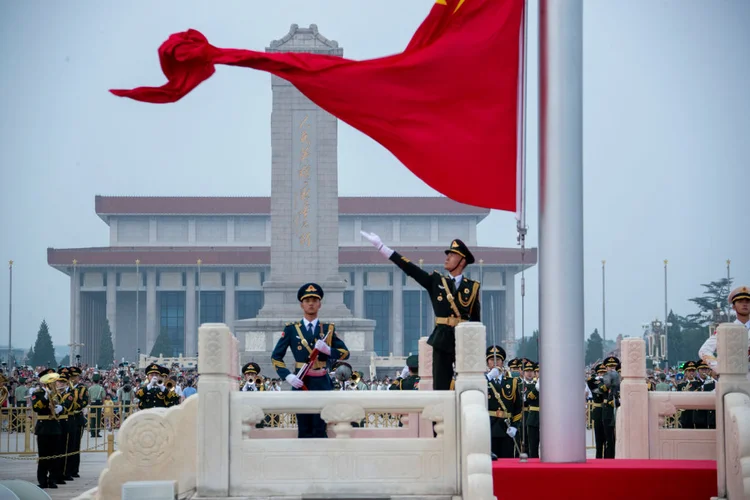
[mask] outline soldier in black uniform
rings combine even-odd
[[[329,391],[334,388],[328,371],[330,363],[349,358],[349,351],[345,344],[335,333],[335,325],[331,323],[323,324],[318,318],[318,313],[324,293],[321,287],[314,283],[307,283],[299,289],[297,297],[304,314],[302,321],[286,324],[272,354],[272,363],[280,377],[288,382],[296,392],[304,387],[311,391]],[[318,414],[297,414],[298,438],[327,438],[326,424]],[[308,362],[314,348],[320,352],[318,357],[302,381],[295,373]],[[287,367],[283,361],[286,351],[291,348],[296,363],[294,374]]]
[[[242,372],[245,377],[245,380],[240,390],[245,392],[252,391],[265,391],[265,387],[263,383],[261,383],[259,375],[261,370],[259,365],[254,362],[249,362],[242,367]]]
[[[526,452],[529,458],[539,458],[540,433],[539,400],[539,391],[537,382],[534,379],[536,363],[530,360],[526,360],[523,366],[523,379],[522,386],[524,406],[524,415],[523,419],[524,429],[524,436],[523,441]]]
[[[64,366],[59,368],[57,373],[60,375],[58,386],[58,390],[63,402],[64,412],[59,415],[62,433],[61,439],[66,456],[62,460],[61,473],[56,482],[61,485],[61,480],[68,481],[73,481],[73,477],[71,473],[70,458],[75,450],[75,443],[80,442],[79,429],[79,420],[75,413],[77,406],[77,392],[73,390],[70,381],[71,372],[69,368]]]
[[[697,365],[695,361],[688,361],[683,365],[684,378],[677,386],[677,391],[696,392],[701,390],[703,386],[703,382],[697,376],[696,371]],[[695,418],[696,410],[683,410],[679,418],[680,427],[684,429],[692,429],[696,428],[695,423]]]
[[[410,355],[405,362],[409,372],[406,377],[399,377],[395,383],[391,386],[391,390],[418,390],[419,382],[420,378],[418,374],[418,368],[419,364],[417,355]]]
[[[163,392],[164,396],[163,401],[164,407],[170,407],[179,405],[181,397],[176,391],[177,383],[177,376],[171,376],[171,372],[169,368],[165,366],[161,366],[160,368],[162,379],[165,383]],[[157,398],[158,400],[158,393]]]
[[[617,372],[620,366],[620,362],[618,358],[611,356],[603,361],[607,371],[599,382],[598,391],[604,395],[602,410],[602,418],[605,441],[605,446],[603,454],[603,458],[607,458],[611,459],[615,458],[615,453],[616,437],[615,433],[616,415],[616,410],[620,405],[620,399],[619,395],[620,387],[620,378]]]
[[[491,451],[497,458],[513,458],[516,454],[518,430],[521,424],[523,405],[520,380],[503,375],[502,368],[506,355],[504,349],[499,346],[490,346],[486,351],[488,390],[488,408],[491,430]]]
[[[465,267],[475,262],[474,256],[460,239],[453,240],[450,246],[445,252],[446,256],[444,268],[450,274],[446,276],[436,272],[428,273],[405,257],[385,246],[378,235],[361,231],[362,236],[372,243],[382,255],[390,260],[428,292],[431,300],[436,320],[436,324],[427,342],[433,347],[433,382],[435,390],[450,390],[453,373],[453,365],[455,361],[455,326],[464,321],[480,321],[480,283],[463,276]]]
[[[55,479],[59,476],[58,468],[59,460],[47,458],[59,454],[59,444],[62,433],[57,416],[65,410],[55,398],[56,384],[54,381],[31,393],[31,403],[32,409],[37,415],[36,424],[34,432],[37,438],[37,447],[39,459],[37,466],[37,478],[40,488],[57,488]],[[40,379],[44,376],[55,373],[53,369],[47,369],[40,371],[38,375]]]
[[[74,400],[73,413],[69,418],[69,426],[76,426],[77,437],[72,441],[71,454],[68,458],[68,471],[73,478],[80,477],[79,473],[80,461],[80,450],[81,440],[85,429],[86,421],[83,411],[89,404],[87,387],[80,382],[81,369],[76,366],[69,367]]]
[[[148,382],[140,387],[136,393],[136,398],[138,398],[138,408],[141,410],[153,408],[161,408],[166,407],[165,399],[167,392],[163,384],[164,375],[161,367],[157,363],[152,363],[146,369],[146,373]]]
[[[601,378],[607,371],[606,367],[602,362],[595,366],[594,371],[586,382],[592,393],[591,414],[591,419],[593,426],[596,451],[596,459],[604,458],[605,438],[602,414],[602,407],[605,400],[605,394],[598,389],[601,382]]]
[[[710,375],[711,371],[709,366],[705,360],[698,360],[696,363],[698,375],[702,382],[702,387],[698,390],[701,392],[711,392],[715,390],[716,386],[716,381]],[[696,429],[715,429],[716,414],[715,410],[694,410],[694,425]]]

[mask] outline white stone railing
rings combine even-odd
[[[747,371],[748,334],[742,325],[726,323],[719,326],[717,354],[719,379],[714,392],[701,393],[691,392],[648,392],[646,383],[645,343],[643,339],[633,338],[623,339],[621,346],[622,377],[621,386],[621,405],[617,417],[617,458],[683,459],[717,459],[718,498],[750,498],[750,382]],[[678,409],[716,410],[716,429],[664,429],[664,417],[675,415]]]
[[[346,498],[366,495],[485,500],[494,499],[484,355],[487,333],[480,323],[463,323],[457,327],[456,364],[456,391],[431,391],[430,347],[420,342],[420,374],[426,375],[420,391],[241,392],[237,391],[237,341],[224,324],[205,324],[199,329],[199,393],[170,410],[144,410],[127,419],[119,434],[120,450],[112,455],[97,487],[78,499],[120,499],[122,485],[129,481],[176,480],[181,495],[192,492],[191,499],[220,498],[256,499],[274,497],[299,498],[303,496]],[[255,427],[268,413],[317,412],[328,423],[329,439],[299,439]],[[353,429],[350,422],[363,418],[366,411],[406,414],[404,429]]]

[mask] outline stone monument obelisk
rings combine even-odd
[[[367,367],[373,347],[374,321],[355,318],[343,302],[346,283],[339,272],[338,174],[337,161],[337,119],[313,103],[286,80],[272,75],[273,108],[271,120],[272,142],[271,243],[271,274],[263,285],[264,305],[256,318],[236,320],[234,330],[243,348],[242,361],[251,360],[261,364],[263,374],[272,376],[270,354],[286,322],[298,320],[303,316],[297,298],[298,287],[307,282],[316,282],[323,287],[325,295],[319,317],[326,322],[335,322],[337,331],[350,349],[354,368],[363,370]],[[315,24],[305,29],[293,24],[288,34],[279,40],[272,42],[266,52],[302,52],[341,56],[344,50],[337,43],[320,35]],[[289,354],[286,365],[294,362]]]

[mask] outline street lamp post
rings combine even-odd
[[[137,356],[140,351],[139,332],[140,323],[139,320],[139,299],[140,295],[141,275],[139,269],[140,260],[136,258],[135,262],[136,266],[136,342]]]
[[[603,346],[606,342],[606,298],[605,291],[606,293],[605,278],[605,270],[606,260],[601,260],[602,266],[602,334]]]
[[[668,260],[665,259],[664,261],[664,343],[664,358],[665,360],[667,355],[666,348],[666,340],[668,333],[668,327],[672,325],[668,321],[668,297],[667,292],[668,288],[667,275],[667,270]]]
[[[420,337],[424,336],[423,325],[423,289],[420,285],[419,290],[419,329]],[[425,259],[420,258],[419,262],[420,270],[422,267]]]
[[[651,359],[654,367],[658,368],[662,360],[667,362],[667,328],[672,325],[671,323],[663,322],[657,318],[649,323],[642,325],[646,332],[647,348],[647,359]]]
[[[197,267],[198,281],[197,285],[198,291],[198,302],[197,306],[198,312],[198,326],[201,327],[201,271],[202,259],[198,258],[197,261]]]
[[[9,308],[8,341],[8,356],[9,378],[13,372],[12,347],[12,287],[13,265],[13,260],[9,260]]]

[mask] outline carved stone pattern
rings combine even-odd
[[[260,407],[253,405],[248,405],[243,407],[242,412],[242,427],[243,437],[247,439],[257,423],[263,421],[265,415],[263,411]]]
[[[420,378],[432,378],[432,348],[427,343],[420,340],[419,365],[419,372]]]
[[[120,441],[121,450],[128,461],[142,468],[150,467],[167,462],[172,462],[175,443],[175,437],[173,428],[162,415],[155,413],[138,413],[129,418],[134,420],[131,425],[126,428]]]
[[[265,332],[248,332],[246,335],[246,351],[266,351],[266,336]]]
[[[726,362],[722,364],[722,354],[718,355],[721,374],[741,374],[747,372],[747,354],[748,350],[747,339],[747,334],[744,327],[737,325],[736,327],[730,326],[721,329],[718,333],[718,344],[726,344],[726,351],[728,354],[726,357]],[[717,351],[722,348],[717,346]]]
[[[445,411],[444,407],[442,403],[438,403],[428,406],[423,409],[422,413],[422,417],[433,422],[442,422],[445,417]]]
[[[673,416],[677,410],[675,406],[669,401],[663,401],[659,402],[658,407],[658,414],[661,418],[661,416]]]
[[[645,377],[645,341],[642,339],[623,339],[621,347],[624,352],[624,356],[625,364],[622,371],[624,378],[641,378]]]
[[[340,403],[341,404],[326,405],[321,412],[321,418],[328,423],[332,423],[358,421],[364,418],[365,414],[364,408],[358,405]]]
[[[740,474],[740,445],[739,424],[736,413],[730,410],[729,417],[730,430],[731,434],[726,451],[726,464],[731,469],[730,473],[732,476],[736,476]]]
[[[343,336],[346,345],[350,352],[353,351],[364,351],[365,347],[365,332],[346,332]]]
[[[211,330],[205,333],[206,339],[201,348],[199,359],[200,373],[219,373],[223,371],[223,367],[221,361],[222,348],[221,343],[221,333],[217,330]]]
[[[486,364],[484,356],[485,350],[484,345],[486,341],[482,330],[478,328],[457,328],[456,335],[457,341],[456,364],[456,369],[457,373],[468,372],[483,372],[485,368]]]

